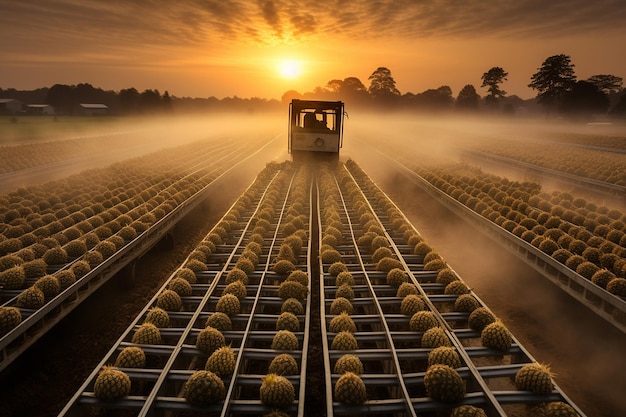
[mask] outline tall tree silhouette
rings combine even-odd
[[[490,70],[483,74],[481,78],[483,81],[481,87],[488,87],[489,94],[486,98],[487,103],[494,107],[497,105],[499,98],[506,96],[506,91],[502,90],[499,86],[502,82],[507,80],[508,73],[500,67],[492,67]]]
[[[574,71],[574,67],[569,56],[563,54],[559,54],[547,58],[543,63],[536,73],[532,75],[529,87],[538,91],[537,99],[540,104],[544,105],[548,113],[553,110],[557,109],[560,105],[565,94],[571,90],[576,82],[576,76]]]
[[[368,91],[372,97],[377,100],[383,100],[387,101],[391,99],[394,99],[400,96],[400,92],[396,87],[396,83],[392,76],[391,71],[385,67],[378,67],[368,78],[370,84]]]
[[[455,105],[455,109],[462,111],[474,111],[478,110],[480,96],[473,85],[469,84],[463,87],[460,91],[457,97]]]

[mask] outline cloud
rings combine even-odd
[[[155,0],[31,0],[22,2],[4,2],[0,19],[3,35],[0,57],[6,58],[30,54],[68,55],[85,52],[111,54],[162,48],[209,47],[217,44],[240,43],[265,44],[303,42],[311,38],[321,39],[384,40],[431,38],[466,38],[494,37],[514,39],[536,39],[610,30],[623,30],[626,19],[626,2],[622,0],[501,0],[494,2],[479,0],[422,0],[328,0],[322,3],[309,0],[234,0],[181,0],[174,2]]]

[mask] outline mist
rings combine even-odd
[[[611,416],[619,414],[625,407],[622,389],[626,384],[626,366],[622,359],[626,336],[582,305],[489,237],[442,206],[420,188],[390,166],[378,152],[396,155],[408,168],[450,166],[460,163],[481,167],[483,171],[515,181],[535,181],[540,183],[544,192],[565,191],[610,208],[624,209],[623,197],[581,191],[569,184],[510,166],[492,164],[478,158],[469,158],[462,149],[499,141],[504,144],[516,141],[529,142],[551,141],[569,135],[582,135],[626,137],[626,127],[622,125],[591,125],[526,119],[422,117],[392,115],[359,117],[351,115],[346,124],[342,158],[353,158],[396,203],[426,240],[450,265],[508,328],[537,361],[551,365],[557,384],[590,416]],[[590,150],[572,146],[583,160]],[[626,154],[617,154],[624,162],[622,166],[626,168]]]

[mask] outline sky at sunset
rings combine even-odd
[[[320,1],[264,0],[255,1],[183,0],[0,0],[0,88],[32,89],[60,84],[89,83],[96,87],[118,91],[125,88],[154,89],[180,97],[249,97],[280,98],[284,92],[293,89],[303,93],[325,85],[329,80],[356,77],[369,87],[368,77],[379,66],[389,67],[401,93],[417,93],[444,85],[450,86],[455,97],[464,85],[472,84],[482,96],[487,90],[481,87],[481,75],[494,66],[501,67],[510,74],[501,87],[509,94],[531,99],[537,93],[527,87],[532,75],[547,57],[558,54],[569,54],[579,80],[598,74],[612,74],[626,79],[626,0],[333,0]]]

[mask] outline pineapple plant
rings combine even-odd
[[[38,278],[45,275],[47,267],[46,263],[41,259],[33,259],[35,260],[24,262],[22,266],[26,278]],[[74,269],[76,264],[78,264],[78,261],[72,265],[72,269],[70,271]],[[0,277],[0,283],[2,280]]]
[[[401,284],[398,288],[396,293],[396,297],[403,298],[410,294],[412,294],[419,295],[419,291],[416,285],[411,283],[406,282]]]
[[[299,283],[306,287],[309,285],[309,278],[306,272],[300,270],[296,270],[292,272],[291,272],[287,278],[288,281],[294,281]]]
[[[182,300],[178,294],[175,291],[166,289],[167,290],[162,291],[157,298],[156,306],[164,310],[169,311],[180,311],[182,308]]]
[[[487,417],[486,412],[481,408],[469,405],[462,405],[453,409],[452,413],[451,413],[450,417]]]
[[[456,370],[447,365],[439,364],[435,364],[428,367],[424,377],[424,383],[428,396],[435,400],[450,403],[456,403],[461,401],[465,395],[465,383]]]
[[[350,272],[346,271],[343,271],[336,275],[335,285],[339,287],[340,286],[346,284],[350,286],[356,285],[355,284],[355,280],[353,276]]]
[[[59,246],[51,248],[46,251],[43,257],[44,262],[48,265],[59,265],[64,264],[68,261],[68,256],[65,250]]]
[[[270,373],[262,378],[262,382],[259,391],[260,399],[262,403],[270,407],[282,408],[286,408],[292,404],[295,399],[295,390],[293,385],[286,377]]]
[[[129,395],[130,394],[131,384],[130,378],[122,371],[109,367],[103,367],[103,369],[99,372],[94,384],[94,394],[96,398],[105,401],[113,401]]]
[[[232,294],[236,296],[239,300],[243,300],[247,294],[247,290],[245,286],[242,281],[236,281],[227,285],[224,289],[221,295],[228,294]]]
[[[290,298],[294,298],[300,300],[304,300],[308,293],[308,288],[300,283],[296,281],[290,281],[286,280],[281,283],[278,289],[278,295],[282,300],[286,300]]]
[[[0,272],[0,287],[8,290],[15,289],[19,289],[24,287],[25,283],[26,275],[23,266],[20,265],[12,267]]]
[[[608,282],[606,289],[611,293],[620,297],[626,297],[626,278],[615,278]],[[626,273],[626,266],[623,271]]]
[[[451,346],[451,342],[445,332],[441,327],[434,327],[425,331],[422,336],[421,341],[421,348],[434,348],[442,346]]]
[[[227,273],[225,282],[228,284],[232,283],[236,281],[241,281],[246,286],[249,282],[248,276],[242,269],[235,267],[232,269]]]
[[[322,251],[320,256],[323,263],[326,264],[332,264],[337,262],[341,262],[342,260],[341,254],[335,249],[328,248],[323,251]]]
[[[456,280],[451,282],[447,285],[446,286],[444,290],[444,294],[449,295],[460,295],[469,293],[471,291],[467,285],[461,281],[460,280]]]
[[[514,380],[517,389],[521,391],[530,391],[536,394],[547,394],[551,393],[554,387],[552,381],[552,375],[549,366],[537,363],[530,363],[523,366],[516,374]]]
[[[561,401],[555,401],[551,402],[538,404],[535,408],[535,415],[539,417],[579,417],[579,415],[574,408],[567,404]]]
[[[471,329],[480,332],[489,324],[495,322],[496,318],[487,308],[483,307],[478,307],[469,315],[468,320],[468,324]]]
[[[425,309],[425,304],[422,297],[418,295],[414,294],[410,294],[405,296],[402,301],[400,307],[400,312],[404,315],[408,316],[412,316],[416,313]]]
[[[331,276],[336,277],[339,273],[344,272],[348,272],[347,266],[342,262],[335,262],[328,267],[328,272]]]
[[[46,300],[49,300],[55,297],[59,293],[60,289],[60,285],[58,280],[55,276],[51,275],[45,275],[40,278],[35,282],[34,286],[40,289],[43,293]]]
[[[15,307],[9,306],[2,306],[0,309],[0,337],[4,336],[14,328],[21,323],[22,319],[21,313],[19,309]]]
[[[226,315],[231,316],[239,314],[241,306],[240,301],[235,295],[231,294],[223,294],[218,300],[215,310],[219,312],[225,313]]]
[[[366,402],[367,398],[366,386],[360,376],[352,372],[349,371],[342,374],[335,384],[333,393],[336,400],[342,403],[350,405],[358,405]]]
[[[144,323],[137,329],[133,335],[132,339],[132,343],[137,344],[161,344],[161,337],[159,329],[155,325],[151,323]]]
[[[222,332],[232,330],[232,322],[227,314],[220,312],[214,312],[206,319],[205,327],[212,327]]]
[[[286,351],[294,350],[298,350],[300,346],[299,341],[296,335],[292,332],[288,330],[279,330],[275,335],[272,341],[271,348],[275,350]]]
[[[45,300],[44,293],[37,287],[33,285],[20,293],[17,298],[16,302],[16,306],[22,308],[32,309],[36,309],[40,308],[45,304]]]
[[[471,313],[472,312],[479,307],[479,304],[472,294],[462,294],[455,300],[454,307],[454,311],[461,312]]]
[[[354,295],[354,291],[350,285],[346,284],[343,284],[338,287],[337,288],[335,292],[335,298],[344,298],[350,300],[354,299],[355,293]]]
[[[167,288],[177,293],[180,297],[187,296],[191,296],[193,291],[190,282],[183,278],[177,277],[171,280]]]
[[[345,311],[348,314],[352,314],[354,309],[352,303],[346,298],[342,297],[338,297],[333,300],[330,307],[330,313],[334,315],[338,315]]]
[[[438,274],[437,272],[436,282],[440,284],[444,285],[444,287],[451,283],[451,282],[459,280],[458,276],[456,275],[452,269],[448,268],[444,268],[444,269],[439,270]]]
[[[75,283],[76,279],[75,275],[73,271],[69,269],[65,269],[67,270],[62,270],[56,273],[56,277],[60,287],[60,291],[65,289]]]
[[[280,376],[289,375],[295,375],[299,373],[298,365],[295,359],[290,354],[284,353],[278,355],[274,357],[269,366],[268,371],[271,374],[282,375]]]
[[[402,262],[397,259],[390,257],[384,257],[377,262],[375,267],[376,271],[388,272],[395,268],[400,269],[404,268]]]
[[[197,405],[207,405],[216,403],[223,400],[226,394],[225,385],[219,376],[212,372],[204,370],[200,370],[193,373],[187,381],[185,382],[183,390],[183,395],[187,402]]]
[[[288,298],[284,300],[281,306],[281,313],[288,312],[297,315],[304,314],[304,308],[302,304],[298,299],[294,298]]]
[[[434,314],[430,311],[417,311],[411,318],[409,323],[411,331],[424,332],[431,328],[439,326],[439,324]]]
[[[284,276],[289,274],[297,269],[294,264],[294,263],[288,260],[282,259],[283,260],[279,260],[274,264],[272,269],[276,274]]]
[[[211,327],[207,327],[200,331],[196,339],[196,347],[204,353],[209,355],[219,348],[225,346],[225,338],[222,333],[218,330]]]
[[[496,321],[487,325],[481,332],[481,341],[483,346],[500,351],[506,351],[510,349],[512,342],[512,338],[511,334],[504,324],[499,320]]]
[[[164,310],[158,307],[154,307],[148,311],[144,323],[150,323],[154,325],[158,328],[165,328],[169,327],[170,323],[170,319],[168,313]]]
[[[276,330],[288,330],[294,332],[298,331],[300,328],[300,323],[298,317],[292,313],[288,312],[281,313],[276,322]]]
[[[335,364],[333,369],[334,373],[341,374],[347,372],[351,372],[357,375],[364,373],[364,368],[362,363],[358,356],[351,354],[345,354],[339,358]]]
[[[145,366],[146,358],[144,351],[139,347],[134,346],[130,346],[123,349],[118,355],[115,362],[115,367],[124,368],[142,368]]]
[[[408,275],[403,269],[399,268],[394,268],[387,273],[386,280],[387,284],[395,287],[399,287],[403,283],[408,282]]]
[[[450,346],[440,346],[435,348],[429,352],[428,359],[428,365],[429,367],[436,364],[441,364],[446,365],[452,368],[458,368],[462,366],[460,358],[455,348]]]
[[[341,313],[333,318],[330,322],[328,327],[329,331],[334,333],[338,333],[342,331],[347,331],[351,333],[355,333],[357,329],[355,324],[349,314],[345,312],[341,312]]]
[[[336,350],[358,350],[358,343],[356,339],[353,334],[347,331],[341,331],[335,335],[331,343],[331,349]]]
[[[388,247],[384,246],[375,250],[371,257],[372,263],[377,263],[381,260],[386,257],[393,258],[393,253]]]
[[[234,352],[230,346],[222,346],[215,350],[208,358],[205,367],[205,371],[210,371],[221,377],[232,375],[235,368],[235,357]]]

